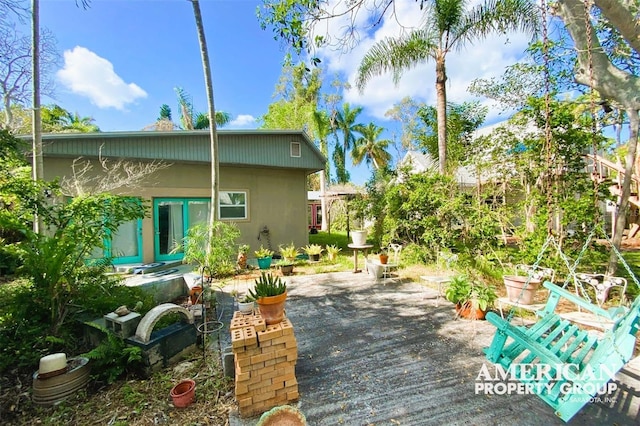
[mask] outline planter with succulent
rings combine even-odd
[[[276,324],[282,321],[284,317],[284,311],[287,295],[287,290],[286,283],[279,277],[275,277],[270,273],[262,272],[260,277],[255,280],[254,288],[249,290],[249,295],[256,301],[262,317],[268,325]]]
[[[309,244],[303,248],[303,251],[309,256],[309,260],[312,261],[318,261],[320,260],[320,256],[321,254],[324,250],[321,245],[315,244]]]
[[[255,306],[255,301],[250,295],[246,295],[239,299],[238,300],[238,309],[241,313],[246,314],[252,314]]]
[[[341,248],[335,245],[326,245],[327,259],[328,257],[329,261],[334,262],[337,260],[338,253],[342,250]]]
[[[494,303],[497,298],[497,295],[494,288],[479,281],[470,280],[466,275],[460,275],[453,278],[445,291],[445,298],[456,305],[457,315],[464,318],[473,319],[484,319],[487,311]]]
[[[298,250],[293,243],[288,244],[290,245],[284,246],[280,246],[280,254],[284,260],[291,263],[295,262],[299,252]]]
[[[259,250],[257,250],[254,252],[257,258],[258,263],[260,270],[266,270],[270,268],[272,260],[273,252],[272,250],[265,248],[261,245]]]
[[[237,259],[237,265],[241,271],[247,269],[247,253],[249,252],[250,246],[246,244],[244,244],[239,246],[238,250]]]
[[[283,276],[288,276],[293,274],[294,268],[294,263],[290,261],[284,259],[280,259],[276,264],[276,265],[280,270]]]

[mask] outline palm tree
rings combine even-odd
[[[372,123],[370,123],[366,126],[358,126],[357,131],[363,135],[355,141],[353,149],[351,153],[354,164],[357,165],[361,164],[364,159],[368,165],[372,163],[376,170],[385,167],[391,159],[391,154],[385,150],[390,145],[391,141],[387,139],[377,139],[385,129]]]
[[[63,131],[68,132],[80,132],[84,133],[95,132],[99,132],[100,130],[98,126],[94,124],[95,118],[88,116],[83,117],[76,113],[71,113],[67,111],[62,121],[62,125]]]
[[[346,161],[347,153],[354,144],[356,139],[355,135],[357,127],[362,126],[362,123],[356,123],[357,117],[362,111],[362,107],[351,108],[349,103],[344,103],[341,110],[336,111],[333,121],[333,128],[335,133],[342,132],[343,144],[341,148],[336,147],[334,154],[334,160],[336,164],[337,183],[346,183],[350,179],[346,167]]]
[[[466,0],[426,0],[425,20],[424,26],[398,38],[387,38],[375,44],[365,55],[359,68],[356,85],[361,92],[372,77],[391,71],[396,85],[404,71],[424,62],[435,61],[436,79],[439,170],[443,175],[446,171],[446,79],[446,57],[449,52],[462,49],[466,45],[485,38],[492,32],[523,31],[534,35],[538,28],[538,10],[536,4],[530,0],[488,0],[470,9]]]
[[[173,88],[177,95],[180,111],[180,121],[183,130],[202,130],[209,129],[210,123],[208,114],[194,112],[193,102],[191,96],[180,87]],[[230,122],[231,118],[228,113],[221,111],[217,111],[215,114],[215,120],[218,127],[222,127]]]

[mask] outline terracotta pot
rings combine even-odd
[[[200,296],[202,292],[202,287],[200,286],[195,286],[190,289],[189,294],[189,295],[192,305],[194,305],[197,303]]]
[[[460,317],[467,319],[478,320],[485,320],[486,312],[479,308],[474,308],[470,302],[468,302],[463,304],[459,303],[455,304],[456,311]]]
[[[389,256],[385,254],[380,254],[379,257],[380,263],[383,264],[387,264]]]
[[[195,381],[190,379],[184,379],[172,388],[170,392],[170,395],[173,401],[174,406],[180,408],[186,407],[190,405],[194,400],[195,390]]]
[[[533,303],[535,294],[541,283],[541,280],[531,278],[527,284],[528,277],[524,276],[506,275],[502,277],[506,288],[508,297],[510,301],[524,305],[529,305]],[[526,288],[522,290],[526,283]]]
[[[247,267],[247,255],[244,253],[238,253],[237,260],[237,264],[240,269],[246,269]]]
[[[266,324],[269,325],[280,323],[284,318],[284,312],[287,295],[286,291],[285,293],[275,296],[263,297],[258,299],[257,302],[260,313],[263,319],[265,319]]]

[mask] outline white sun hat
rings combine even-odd
[[[41,358],[39,363],[38,378],[43,379],[63,374],[67,371],[67,359],[65,353],[56,353],[45,356]]]

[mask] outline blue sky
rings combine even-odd
[[[55,99],[43,99],[44,103],[54,102],[66,109],[84,116],[91,116],[103,131],[140,130],[156,120],[161,104],[167,104],[172,108],[174,121],[178,121],[179,113],[174,87],[180,86],[192,96],[196,111],[205,112],[207,108],[200,54],[191,3],[186,0],[93,0],[89,9],[78,8],[73,0],[41,0],[41,26],[54,32],[61,58],[56,75]],[[257,128],[256,119],[265,113],[273,100],[274,88],[280,76],[285,51],[280,42],[273,39],[271,31],[261,30],[255,12],[260,0],[200,0],[213,72],[216,108],[230,113],[233,121],[227,128]],[[397,87],[389,75],[373,78],[363,93],[353,89],[343,92],[344,101],[365,107],[360,122],[372,122],[390,129],[385,136],[390,139],[397,125],[384,117],[384,113],[406,95],[435,106],[434,64],[424,64],[406,73]],[[527,37],[513,34],[505,45],[505,37],[493,37],[468,49],[448,56],[448,99],[457,103],[471,99],[465,90],[471,80],[478,77],[486,78],[500,75],[506,66],[516,62],[526,47]],[[352,82],[361,58],[371,45],[383,37],[398,35],[402,27],[418,26],[419,20],[415,1],[397,2],[395,19],[387,19],[373,31],[362,30],[359,44],[347,53],[325,48],[318,52],[327,70],[327,88],[335,73]],[[351,166],[352,181],[361,185],[371,173],[364,165],[356,169]],[[336,20],[322,29],[336,35],[345,23]],[[503,119],[493,107],[487,123]],[[358,22],[364,25],[364,15]]]

